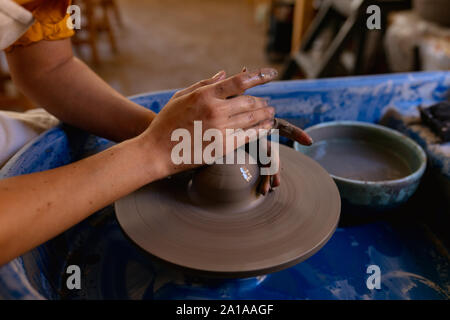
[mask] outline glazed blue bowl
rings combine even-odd
[[[406,202],[416,191],[426,167],[427,160],[425,152],[416,142],[402,134],[386,127],[369,123],[353,121],[336,121],[318,124],[305,130],[314,140],[314,144],[308,147],[295,143],[294,148],[319,162],[330,174],[338,186],[342,200],[356,206],[360,206],[378,210],[394,208]]]

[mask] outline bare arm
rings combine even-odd
[[[126,141],[98,154],[66,166],[46,171],[0,180],[0,266],[4,263],[52,238],[85,218],[96,211],[149,182],[161,178],[164,173],[161,164],[157,158],[157,153],[149,151],[155,147],[150,140],[144,143],[138,137]]]
[[[122,141],[136,136],[146,129],[155,116],[153,112],[128,100],[108,85],[81,61],[73,56],[70,39],[53,41],[41,41],[26,47],[18,47],[6,55],[13,80],[26,96],[32,99],[37,105],[41,106],[61,120],[65,122],[100,136],[116,141]]]

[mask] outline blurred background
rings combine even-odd
[[[145,92],[185,87],[201,79],[210,77],[220,70],[226,70],[228,74],[239,72],[244,66],[251,70],[264,66],[272,66],[279,70],[280,79],[299,79],[429,70],[450,70],[450,0],[225,0],[75,0],[74,4],[81,5],[81,28],[72,39],[75,54],[89,65],[110,85],[126,96]],[[21,111],[36,107],[14,87],[10,79],[3,52],[0,61],[0,108]],[[378,6],[379,12],[367,9],[374,4]]]

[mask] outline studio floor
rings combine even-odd
[[[245,65],[249,70],[264,66],[281,67],[272,65],[267,61],[264,53],[267,26],[263,20],[257,19],[255,7],[251,1],[235,0],[167,0],[163,1],[153,0],[121,0],[117,2],[120,10],[123,26],[113,25],[117,41],[118,53],[112,55],[106,35],[100,37],[100,50],[101,64],[91,66],[98,74],[122,94],[129,95],[146,92],[185,87],[199,80],[210,77],[223,68],[229,74],[239,72]],[[89,53],[87,49],[81,51],[81,57],[89,61]]]

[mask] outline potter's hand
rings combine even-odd
[[[171,157],[172,148],[179,142],[171,141],[171,136],[174,131],[181,128],[188,130],[191,136],[194,137],[194,121],[202,121],[202,132],[214,127],[220,131],[225,140],[227,134],[225,129],[263,129],[270,130],[273,126],[274,108],[269,107],[265,99],[249,96],[241,95],[246,90],[252,87],[269,82],[277,76],[276,70],[269,68],[264,68],[254,72],[242,72],[226,79],[225,72],[220,72],[212,78],[201,81],[185,89],[178,91],[155,118],[147,129],[141,136],[143,143],[147,140],[154,142],[149,144],[154,146],[156,141],[158,150],[151,150],[160,154],[161,162],[161,170],[165,176],[195,167],[197,165],[175,164]],[[194,151],[194,143],[191,143],[191,150]],[[194,152],[191,152],[193,164]],[[245,143],[250,140],[246,138]],[[202,153],[205,146],[202,146]]]
[[[273,124],[272,129],[279,129],[279,135],[283,136],[304,145],[311,145],[313,141],[310,136],[301,129],[282,119],[275,118]],[[259,185],[258,190],[261,194],[265,195],[274,188],[278,187],[280,185],[281,181],[279,169],[274,175],[263,175],[261,181]],[[271,142],[268,140],[266,154],[272,157],[275,157],[277,162],[279,163],[279,154],[272,154]],[[248,68],[244,67],[241,72],[243,73],[247,73],[247,69]],[[265,167],[270,167],[270,163],[262,166]]]

